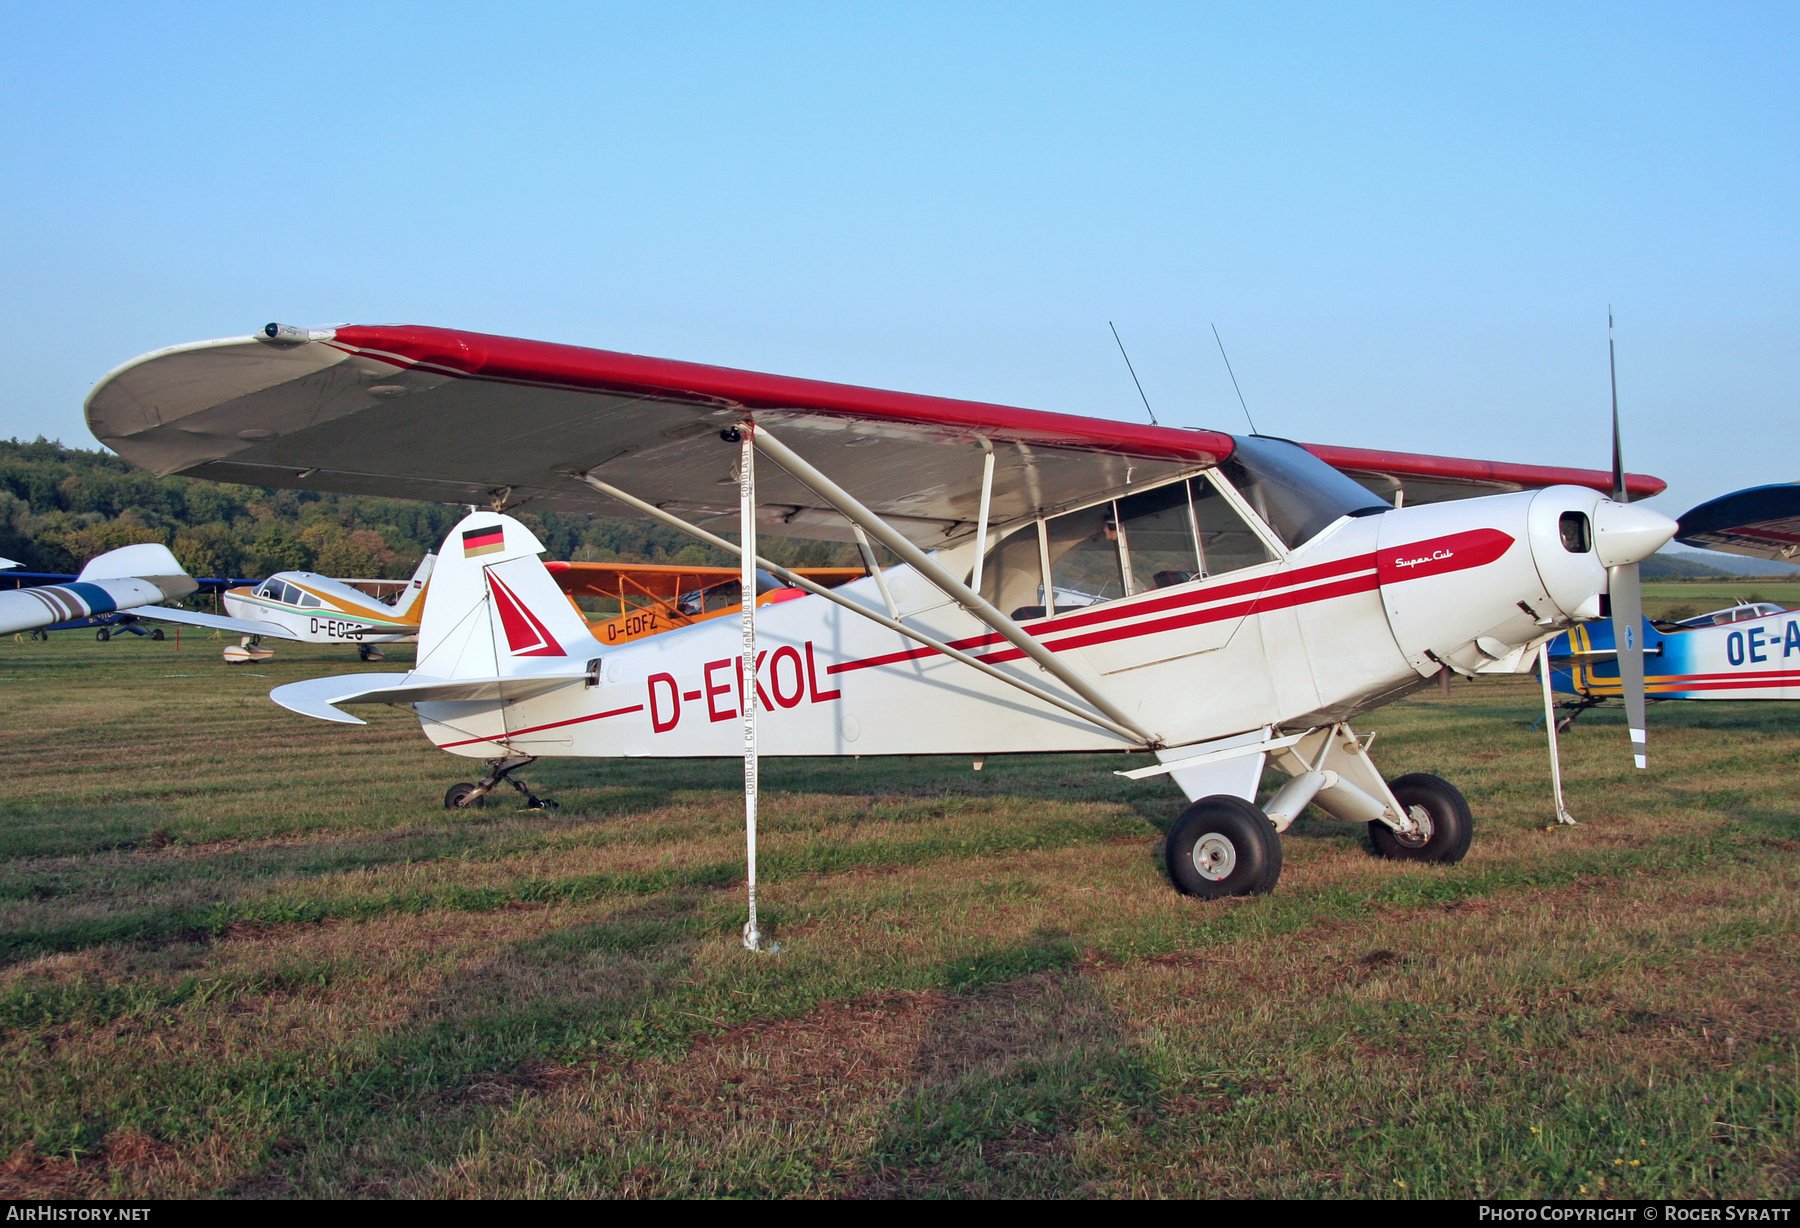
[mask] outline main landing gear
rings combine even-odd
[[[261,636],[243,636],[239,645],[224,647],[221,655],[226,662],[232,664],[255,663],[270,659],[274,654],[273,650],[262,646]]]
[[[378,662],[385,659],[385,655],[379,647],[372,645],[359,645],[359,659],[364,662]]]
[[[1395,860],[1452,864],[1466,856],[1474,830],[1468,803],[1454,786],[1437,776],[1420,773],[1385,781],[1368,758],[1367,745],[1342,724],[1312,731],[1293,745],[1266,756],[1291,779],[1262,805],[1228,792],[1199,797],[1178,819],[1165,842],[1165,860],[1172,883],[1180,892],[1206,900],[1271,892],[1279,879],[1283,861],[1280,836],[1309,803],[1337,819],[1367,825],[1373,855]],[[1243,773],[1241,761],[1232,778],[1254,781],[1261,772]],[[1206,777],[1184,783],[1205,787]]]
[[[487,761],[488,774],[476,783],[457,783],[447,791],[444,800],[445,809],[452,810],[480,807],[487,796],[502,783],[509,785],[525,797],[525,810],[555,810],[559,804],[553,799],[537,797],[522,781],[512,778],[511,773],[534,762],[535,756],[514,756]]]

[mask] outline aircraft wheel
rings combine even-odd
[[[1282,871],[1282,847],[1277,832],[1262,810],[1252,803],[1228,794],[1205,797],[1191,805],[1174,825],[1165,844],[1166,863],[1172,882],[1181,893],[1206,899],[1265,893],[1273,889]]]
[[[385,655],[379,647],[365,645],[359,647],[359,659],[365,662],[378,662],[385,659]]]
[[[40,628],[31,632],[30,638],[43,642],[47,642],[50,637],[48,631]]]
[[[1441,777],[1417,772],[1388,782],[1396,798],[1421,827],[1420,835],[1405,837],[1380,822],[1369,823],[1371,841],[1375,854],[1388,859],[1453,864],[1466,855],[1472,839],[1473,821],[1467,802],[1459,790]]]
[[[475,784],[464,782],[453,785],[446,793],[444,800],[444,805],[447,810],[453,810],[472,807],[481,807],[484,799],[479,797],[470,802],[464,800],[470,794],[474,792],[476,788]]]
[[[111,633],[110,629],[102,627],[96,631],[96,639],[100,642],[108,642],[111,638]]]
[[[161,628],[153,628],[150,633],[150,638],[154,641],[161,641],[165,639],[164,633]]]

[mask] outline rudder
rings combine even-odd
[[[580,661],[591,655],[596,642],[539,557],[545,548],[522,523],[501,513],[476,511],[457,524],[444,542],[430,575],[430,592],[421,621],[416,673],[445,679],[497,677],[534,672],[533,663]]]

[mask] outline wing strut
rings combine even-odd
[[[1545,719],[1557,822],[1573,826],[1577,822],[1566,808],[1560,762],[1557,725],[1551,678],[1552,667],[1548,640],[1539,649],[1537,665],[1541,680],[1545,709]]]
[[[1130,731],[1136,739],[1148,745],[1160,745],[1161,739],[1143,728],[1015,622],[945,571],[919,548],[760,426],[754,434],[755,446],[835,508],[842,515],[874,537],[972,615],[1016,647],[1114,723]]]
[[[1021,678],[1016,677],[893,618],[886,617],[765,558],[756,557],[756,564],[793,587],[798,587],[958,661],[1064,711],[1141,745],[1150,740],[1134,729],[1121,725]],[[744,552],[736,545],[653,504],[632,495],[588,473],[572,475],[609,498],[689,534],[742,560]]]
[[[756,895],[758,767],[756,652],[756,592],[755,453],[752,440],[755,427],[747,421],[737,427],[741,446],[739,477],[740,509],[740,576],[742,653],[740,676],[742,703],[747,869],[748,919],[743,929],[743,946],[752,951],[762,949],[762,936],[758,928]]]

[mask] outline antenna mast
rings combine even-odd
[[[1235,376],[1219,335],[1216,324],[1211,324],[1212,330],[1215,335],[1215,339],[1230,376],[1253,435],[1259,434],[1250,413]]]
[[[1153,425],[1160,425],[1157,420],[1149,404],[1133,367],[1113,323],[1109,320],[1109,327],[1112,331],[1121,354],[1124,359]]]

